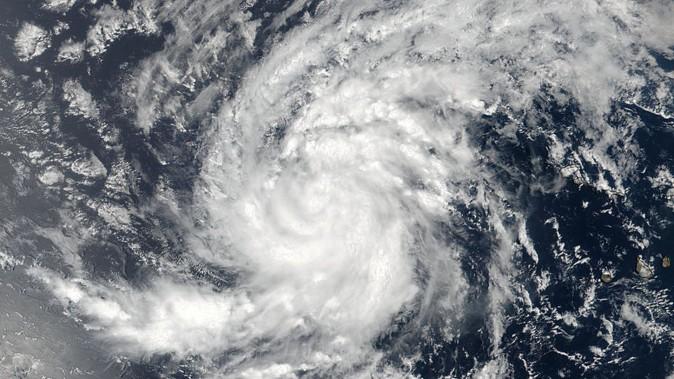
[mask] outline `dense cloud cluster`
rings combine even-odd
[[[447,340],[460,335],[466,308],[488,315],[489,361],[472,371],[474,375],[504,375],[510,367],[501,354],[508,324],[506,308],[530,295],[518,282],[518,259],[540,259],[526,231],[527,205],[518,203],[518,190],[502,179],[501,171],[517,176],[517,168],[498,160],[498,150],[479,138],[489,134],[509,142],[520,134],[544,140],[555,178],[535,178],[530,184],[542,192],[558,192],[564,176],[614,197],[622,196],[636,172],[639,149],[629,141],[639,124],[615,126],[608,119],[618,101],[658,112],[672,108],[671,88],[660,88],[655,104],[642,101],[645,90],[669,74],[657,67],[653,53],[670,54],[674,39],[667,26],[674,17],[674,5],[667,1],[521,1],[461,0],[296,2],[262,23],[249,4],[217,0],[142,1],[125,10],[105,6],[95,14],[99,20],[84,42],[69,41],[59,49],[58,60],[69,62],[103,54],[110,42],[129,31],[145,34],[158,33],[158,25],[169,22],[174,29],[161,49],[139,63],[118,95],[135,113],[135,125],[147,135],[163,119],[179,129],[196,122],[200,127],[200,168],[192,198],[178,205],[167,195],[186,238],[183,260],[167,264],[140,289],[122,281],[93,280],[77,261],[68,278],[40,266],[29,273],[44,283],[67,311],[104,339],[113,351],[136,357],[169,353],[180,359],[198,354],[208,361],[208,375],[240,377],[289,377],[302,372],[338,375],[404,377],[421,353],[405,343],[405,335],[424,337],[429,324]],[[91,120],[101,117],[97,101],[77,81],[69,80],[62,87],[69,114]],[[27,23],[16,38],[17,55],[24,61],[38,55],[49,46],[47,31]],[[484,270],[486,283],[478,306],[474,276],[464,262],[478,253],[478,243],[470,242],[470,222],[478,223],[486,238],[488,255],[476,270]],[[541,97],[562,107],[573,107],[578,116],[573,128],[545,127],[546,112],[537,107]],[[237,274],[234,283],[222,289],[189,274],[185,267],[196,262]],[[109,174],[95,156],[81,159],[73,170],[93,180]],[[630,303],[623,304],[622,316],[647,332],[648,325]],[[388,354],[374,345],[393,330],[402,331]],[[671,173],[664,167],[653,181],[653,188],[672,185]],[[63,180],[58,171],[44,172],[42,182],[52,185]],[[508,120],[492,130],[488,119]],[[51,8],[68,8],[72,2],[60,1]],[[546,286],[544,275],[537,279],[540,291]]]

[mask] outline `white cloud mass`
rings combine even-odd
[[[32,23],[24,22],[16,35],[14,42],[15,51],[17,58],[21,61],[28,61],[43,54],[51,45],[51,36],[46,30]]]
[[[485,166],[489,152],[474,146],[468,134],[478,120],[499,110],[511,116],[512,124],[524,127],[527,111],[544,87],[559,103],[576,99],[583,119],[577,121],[585,136],[582,147],[560,141],[552,155],[561,169],[580,156],[596,163],[602,176],[592,184],[600,188],[603,176],[610,176],[619,192],[622,179],[634,170],[627,161],[607,150],[630,131],[616,130],[604,121],[613,100],[637,98],[645,80],[632,70],[650,60],[649,50],[667,50],[674,42],[665,21],[674,19],[674,4],[668,1],[587,0],[557,1],[428,0],[420,1],[322,1],[313,16],[306,12],[300,25],[280,33],[288,14],[279,14],[269,27],[276,41],[263,49],[263,57],[248,66],[236,84],[227,71],[254,49],[253,36],[263,28],[238,1],[178,0],[165,3],[145,1],[134,9],[152,9],[154,18],[171,21],[177,30],[162,50],[144,61],[134,76],[139,127],[148,131],[159,116],[173,117],[177,125],[193,119],[204,124],[204,157],[193,206],[201,221],[191,232],[189,258],[241,273],[234,287],[219,290],[178,273],[166,273],[144,289],[90,281],[82,274],[66,279],[39,268],[33,271],[66,307],[119,351],[140,356],[153,353],[198,354],[220,360],[211,370],[213,377],[286,378],[305,371],[357,377],[406,375],[398,368],[386,367],[372,342],[398,318],[408,314],[421,319],[443,314],[449,334],[467,302],[467,281],[459,260],[472,249],[440,238],[441,225],[451,225],[460,204],[484,209],[494,243],[488,265],[490,329],[495,356],[505,329],[502,308],[518,289],[511,285],[513,247],[518,234],[526,241],[520,210],[507,206],[508,193]],[[98,28],[88,34],[89,54],[97,46],[131,24]],[[94,101],[81,96],[69,101],[93,118]],[[480,375],[508,372],[503,362],[496,358]],[[199,119],[218,94],[224,98],[211,118]],[[198,91],[188,100],[176,95],[176,87]],[[208,29],[198,44],[190,37]],[[289,9],[302,9],[304,2],[297,1]],[[551,146],[564,135],[551,136]]]

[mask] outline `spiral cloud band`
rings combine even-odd
[[[91,279],[76,261],[68,278],[37,266],[31,271],[71,313],[86,325],[114,351],[136,357],[167,353],[180,360],[199,355],[206,377],[289,378],[308,373],[320,377],[406,377],[423,352],[412,340],[421,336],[440,347],[442,341],[458,340],[474,319],[483,323],[490,350],[469,375],[491,377],[507,375],[510,362],[502,355],[513,305],[530,312],[525,300],[546,285],[544,273],[524,286],[523,261],[538,263],[539,256],[527,232],[528,205],[520,201],[522,175],[498,147],[520,137],[543,140],[553,175],[528,178],[529,185],[545,193],[559,190],[562,178],[578,179],[610,197],[619,197],[636,169],[628,157],[640,154],[628,138],[638,125],[614,126],[607,121],[615,102],[638,103],[641,91],[668,76],[663,70],[639,71],[638,66],[653,63],[652,51],[667,52],[674,42],[669,23],[674,17],[674,5],[667,1],[596,0],[550,1],[432,0],[418,1],[297,1],[263,22],[246,2],[197,0],[147,1],[137,2],[156,23],[169,22],[176,28],[161,49],[142,61],[127,83],[138,126],[148,134],[160,119],[171,119],[178,126],[199,123],[201,147],[198,179],[188,202],[168,198],[156,201],[172,204],[186,237],[183,258],[168,262],[143,286]],[[555,127],[540,108],[541,97],[577,111],[574,128]],[[233,275],[227,285],[217,287],[186,269],[198,263]],[[595,166],[592,176],[581,177],[578,165]],[[660,90],[660,102],[671,101],[671,91]],[[567,143],[580,134],[582,143]]]

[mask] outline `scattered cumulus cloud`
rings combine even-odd
[[[17,58],[22,61],[28,61],[39,56],[47,50],[51,45],[51,37],[48,31],[37,25],[28,22],[24,22],[18,32],[14,41],[14,45]]]

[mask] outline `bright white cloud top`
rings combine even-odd
[[[629,143],[615,144],[634,131],[613,129],[605,120],[613,101],[638,102],[641,89],[665,73],[654,68],[646,73],[635,68],[653,64],[650,51],[666,51],[674,42],[668,24],[674,17],[674,5],[667,1],[460,1],[325,1],[284,34],[287,14],[279,14],[269,27],[276,41],[262,46],[259,60],[247,58],[255,50],[254,35],[261,26],[238,1],[145,1],[125,12],[105,8],[97,27],[88,33],[87,53],[100,55],[108,41],[133,26],[172,21],[177,30],[160,51],[143,61],[129,86],[136,92],[137,126],[149,132],[159,117],[173,118],[178,126],[196,120],[205,126],[203,160],[192,209],[181,212],[182,222],[191,231],[186,261],[205,262],[238,275],[231,288],[216,289],[173,265],[140,290],[122,283],[94,282],[76,267],[70,279],[38,267],[32,271],[68,309],[108,342],[113,350],[137,356],[169,352],[183,358],[196,353],[214,360],[208,374],[214,377],[289,377],[304,371],[347,377],[405,377],[407,367],[387,366],[375,342],[401,320],[437,323],[449,339],[473,300],[461,258],[473,253],[471,247],[443,237],[443,230],[454,228],[464,206],[479,210],[490,233],[490,255],[484,265],[489,282],[487,307],[493,360],[481,374],[502,375],[508,368],[498,356],[507,323],[502,310],[524,290],[516,285],[517,267],[512,264],[518,242],[534,257],[537,253],[527,239],[524,217],[513,192],[494,177],[489,146],[476,146],[468,135],[498,109],[510,117],[510,127],[497,132],[502,139],[514,138],[515,128],[527,125],[528,112],[538,96],[552,96],[558,103],[578,104],[582,118],[578,123],[585,137],[579,146],[564,140],[564,133],[548,136],[552,156],[561,171],[573,176],[581,158],[598,164],[598,174],[586,183],[616,195],[623,190],[622,181],[635,170],[625,153],[639,154]],[[16,42],[18,57],[29,60],[48,48],[46,33],[27,23]],[[91,118],[98,117],[97,104],[77,81],[64,85],[64,97],[74,113]],[[220,95],[216,117],[199,119],[205,108]],[[176,88],[196,89],[197,95],[187,99],[176,94]],[[107,11],[130,20],[102,18]],[[298,0],[289,9],[300,10],[305,5]],[[401,356],[412,353],[399,346]],[[204,36],[196,44],[192,34]]]

